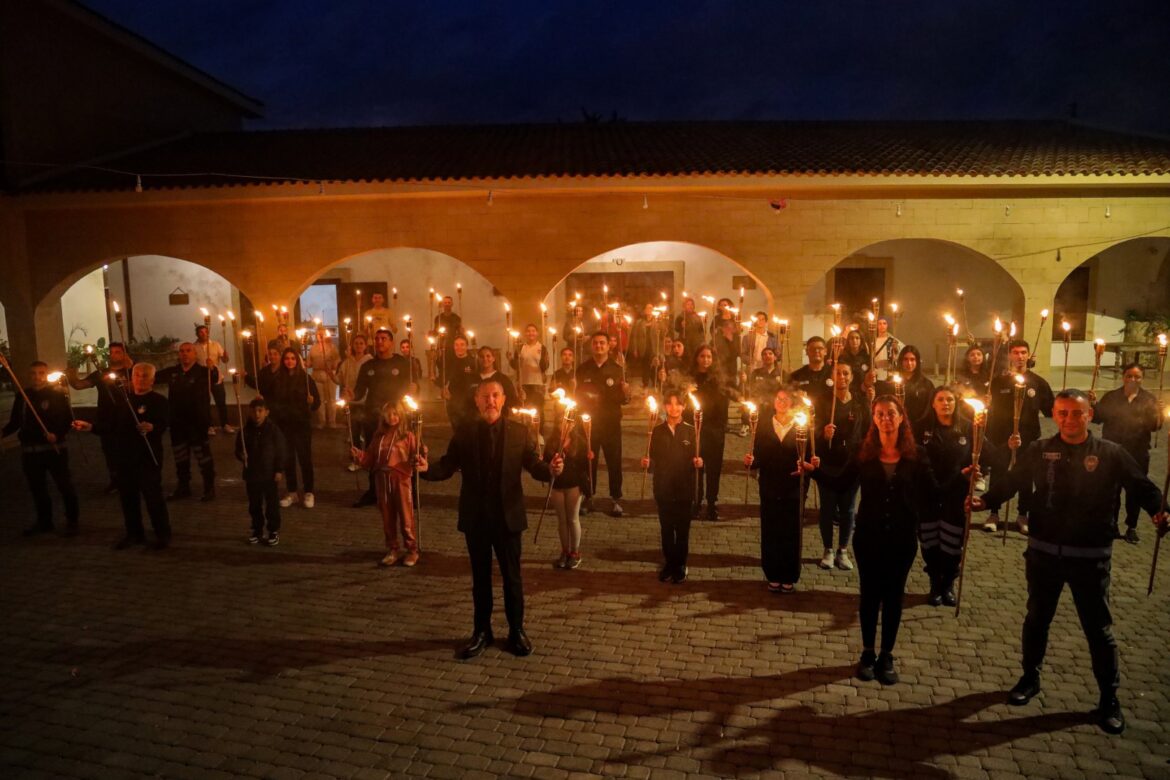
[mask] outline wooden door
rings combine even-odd
[[[834,302],[842,303],[842,315],[847,328],[849,324],[856,323],[864,328],[867,322],[867,312],[872,310],[872,300],[878,298],[878,312],[884,311],[885,270],[880,268],[843,268],[834,270]]]
[[[666,292],[666,305],[671,306],[673,302],[674,274],[670,271],[640,272],[592,273],[574,273],[567,278],[565,289],[567,300],[571,301],[578,291],[582,294],[587,313],[593,308],[602,309],[603,285],[608,286],[608,300],[622,303],[623,310],[637,312],[647,303],[657,306],[663,303],[661,293]]]

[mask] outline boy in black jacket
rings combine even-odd
[[[678,584],[686,580],[688,571],[686,564],[689,548],[689,531],[691,520],[691,504],[695,495],[696,475],[703,465],[702,459],[696,455],[696,436],[694,427],[682,421],[685,395],[673,390],[665,393],[664,406],[667,420],[654,428],[651,437],[649,458],[642,458],[642,469],[651,469],[654,475],[653,492],[658,509],[663,551],[665,562],[659,573],[659,581]]]
[[[286,458],[287,446],[285,438],[278,426],[268,421],[269,411],[263,398],[255,398],[249,404],[254,416],[237,435],[235,450],[236,457],[244,463],[243,476],[246,488],[252,525],[248,543],[257,545],[263,536],[266,523],[268,531],[266,542],[270,547],[278,544],[281,521],[278,490],[278,484],[283,478],[282,468]]]

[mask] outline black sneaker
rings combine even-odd
[[[181,484],[167,496],[167,501],[179,500],[188,498],[192,496],[192,493],[189,486]]]
[[[660,570],[658,574],[658,580],[661,582],[666,582],[671,579],[673,572],[672,568],[668,565],[664,565]]]
[[[878,658],[875,667],[875,671],[877,679],[882,685],[891,686],[898,683],[899,678],[894,665],[894,659],[891,654],[883,652]]]
[[[592,498],[587,498],[583,501],[579,511],[579,515],[583,516],[588,514],[593,511]]]
[[[258,532],[253,531],[248,538],[248,543],[252,545],[257,545],[260,541],[260,536]]]
[[[1136,527],[1129,527],[1125,533],[1124,538],[1125,541],[1130,544],[1138,544],[1140,540]]]
[[[713,522],[718,521],[720,517],[714,502],[710,502],[707,507],[706,520]]]
[[[266,540],[266,544],[271,547],[272,546],[277,546],[279,543],[279,532],[271,532],[268,536]]]
[[[113,550],[124,550],[137,545],[141,545],[145,543],[145,539],[143,537],[131,536],[125,536],[113,545]]]
[[[867,682],[875,680],[875,670],[876,654],[871,650],[865,650],[862,654],[856,669],[856,675],[857,679]]]
[[[941,596],[942,600],[942,604],[948,607],[953,607],[957,605],[957,598],[953,580],[944,586]]]
[[[1101,698],[1097,711],[1098,723],[1102,730],[1111,735],[1118,735],[1124,732],[1126,724],[1119,701],[1115,695],[1110,694]]]
[[[610,514],[613,517],[621,517],[624,515],[624,511],[619,501],[616,499],[614,499]]]
[[[679,584],[683,582],[687,579],[689,571],[685,565],[676,570],[671,577],[671,582],[675,584]]]
[[[933,576],[930,579],[930,592],[927,601],[928,605],[937,607],[942,605],[943,600],[940,581],[937,577]]]
[[[1026,704],[1041,691],[1039,676],[1025,674],[1010,691],[1008,697],[1008,704],[1014,706],[1022,706]]]

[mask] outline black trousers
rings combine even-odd
[[[705,426],[700,431],[700,455],[704,462],[704,466],[699,475],[698,501],[701,503],[705,496],[709,505],[714,505],[718,501],[726,437],[726,427]]]
[[[657,502],[661,536],[661,541],[665,565],[671,572],[680,571],[686,566],[689,551],[689,534],[691,522],[691,499],[687,497],[679,500]]]
[[[464,534],[471,565],[475,631],[491,631],[491,618],[493,610],[492,573],[492,556],[493,550],[502,576],[505,612],[510,631],[523,629],[524,611],[524,601],[520,562],[522,533],[512,532],[502,526],[498,529],[478,529]]]
[[[266,525],[269,533],[279,532],[281,525],[281,519],[277,481],[273,479],[265,481],[250,481],[245,483],[248,502],[248,508],[252,523],[252,532],[258,536],[264,531]]]
[[[110,483],[116,486],[117,482],[117,469],[118,455],[113,437],[109,435],[99,435],[99,439],[102,451],[107,467]]]
[[[1030,549],[1025,552],[1025,572],[1028,591],[1027,611],[1022,632],[1022,659],[1024,674],[1039,675],[1046,650],[1050,626],[1065,584],[1069,586],[1083,631],[1088,641],[1093,670],[1100,692],[1105,695],[1114,693],[1120,684],[1119,654],[1111,628],[1112,620],[1109,604],[1109,586],[1111,578],[1111,560],[1062,558]]]
[[[160,466],[148,461],[133,463],[119,462],[118,467],[118,488],[127,536],[140,539],[145,536],[142,515],[142,504],[145,503],[153,530],[159,539],[170,539],[171,533],[167,505],[163,495],[161,453],[156,453],[160,458]]]
[[[992,464],[991,482],[994,486],[997,479],[1003,479],[1007,473],[1010,460],[1010,451],[1005,442],[996,444],[997,455]],[[1018,512],[1025,515],[1029,514],[1034,491],[1031,481],[1026,481],[1019,488],[1017,495]],[[1024,439],[1019,452],[1023,452],[1034,440]],[[1008,522],[1009,518],[1005,516],[1001,521]]]
[[[616,500],[621,499],[623,482],[622,463],[621,414],[611,419],[598,415],[593,418],[591,447],[596,455],[591,465],[593,495],[598,494],[598,472],[600,458],[604,455],[607,467],[609,490],[610,497]]]
[[[917,554],[917,541],[912,535],[903,539],[876,529],[868,529],[865,533],[859,528],[854,537],[854,551],[860,583],[859,615],[864,648],[875,648],[878,618],[880,613],[882,628],[881,652],[890,653],[895,645],[903,609],[903,598],[907,579]]]
[[[219,422],[221,426],[230,424],[230,420],[227,409],[225,388],[223,383],[213,383],[211,386],[211,394],[217,409],[219,418]]]
[[[1125,526],[1130,529],[1136,529],[1141,511],[1138,497],[1134,494],[1127,491],[1124,504],[1125,510]],[[1148,474],[1150,462],[1150,450],[1132,450],[1128,450],[1137,462],[1142,473]],[[1119,527],[1118,523],[1122,504],[1121,500],[1122,486],[1118,484],[1114,507],[1114,523],[1115,529]]]
[[[538,384],[536,385],[523,385],[522,388],[525,395],[524,407],[530,407],[536,409],[539,421],[539,429],[543,435],[545,416],[545,386]]]
[[[767,581],[785,584],[794,584],[800,580],[802,542],[801,507],[797,495],[787,496],[769,496],[761,498],[760,515],[761,566]]]
[[[296,468],[299,461],[304,484],[304,491],[310,493],[314,491],[314,469],[312,461],[311,444],[312,431],[309,421],[282,424],[280,427],[286,439],[288,453],[284,467],[285,478],[289,492],[297,492],[299,485]]]
[[[170,433],[178,483],[184,486],[189,484],[191,475],[191,463],[193,451],[203,480],[205,490],[213,487],[215,475],[213,459],[206,427],[194,425],[172,426]]]
[[[77,526],[79,515],[79,504],[76,492],[72,483],[67,451],[64,446],[59,445],[61,451],[55,452],[51,450],[22,453],[22,467],[32,496],[36,514],[36,525],[43,528],[52,527],[52,503],[45,479],[46,475],[51,477],[62,497],[67,524],[71,527]]]

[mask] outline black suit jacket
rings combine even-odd
[[[458,530],[466,534],[489,528],[491,522],[485,500],[486,489],[479,448],[481,419],[477,417],[474,421],[460,426],[451,439],[447,452],[436,462],[430,463],[427,471],[420,474],[421,479],[429,481],[441,481],[449,478],[457,472],[463,472],[459,504]],[[505,419],[499,487],[503,503],[504,518],[509,531],[521,532],[528,528],[521,479],[521,469],[527,470],[533,477],[546,483],[552,478],[549,465],[541,460],[525,424]]]

